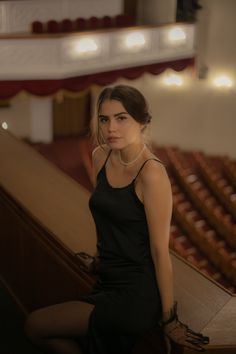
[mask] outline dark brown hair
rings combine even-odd
[[[97,114],[99,114],[102,105],[104,101],[109,100],[115,100],[121,102],[121,103],[129,114],[138,122],[144,125],[148,124],[151,120],[151,116],[148,111],[147,103],[143,95],[140,91],[133,87],[126,85],[118,85],[116,86],[112,86],[104,88],[100,94],[97,101]],[[103,142],[99,133],[99,128],[97,123],[97,126],[93,131],[96,136],[97,142],[101,145]]]

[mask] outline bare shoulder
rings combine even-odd
[[[161,191],[164,187],[170,189],[170,182],[165,166],[160,162],[156,160],[148,160],[145,164],[141,171],[140,176],[140,180],[142,185],[143,191],[148,191],[159,190]]]

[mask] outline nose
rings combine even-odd
[[[108,124],[108,132],[112,132],[116,131],[116,121],[114,120],[110,120]]]

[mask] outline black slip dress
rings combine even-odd
[[[154,266],[151,255],[147,222],[143,203],[139,199],[135,191],[135,180],[147,161],[152,160],[160,161],[154,158],[146,160],[141,167],[133,181],[128,186],[117,188],[113,187],[109,184],[106,173],[106,163],[110,155],[110,152],[97,177],[97,185],[90,199],[89,204],[96,226],[97,236],[97,246],[101,262],[98,281],[90,295],[85,296],[82,300],[95,305],[90,318],[87,347],[86,354],[131,354],[134,345],[138,338],[157,325],[161,315],[161,301],[156,279]]]

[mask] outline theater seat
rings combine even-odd
[[[63,19],[61,22],[61,31],[64,32],[70,32],[74,31],[74,28],[72,20],[68,19]]]
[[[113,21],[111,17],[106,15],[107,16],[102,17],[101,22],[101,27],[104,28],[109,28],[113,27]]]
[[[47,33],[59,33],[61,31],[60,28],[59,22],[55,20],[50,20],[46,23]]]
[[[87,22],[88,26],[88,29],[95,30],[101,28],[101,20],[97,17],[93,16],[89,18]]]
[[[124,14],[118,14],[120,15],[116,15],[114,19],[115,25],[117,27],[125,27],[134,25],[134,21],[132,17]]]
[[[87,26],[87,22],[84,18],[80,17],[76,19],[74,23],[75,23],[75,30],[80,31],[85,30]]]
[[[34,21],[33,23],[32,21],[31,28],[32,33],[39,34],[39,33],[43,33],[44,31],[44,27],[42,22],[40,21]]]

